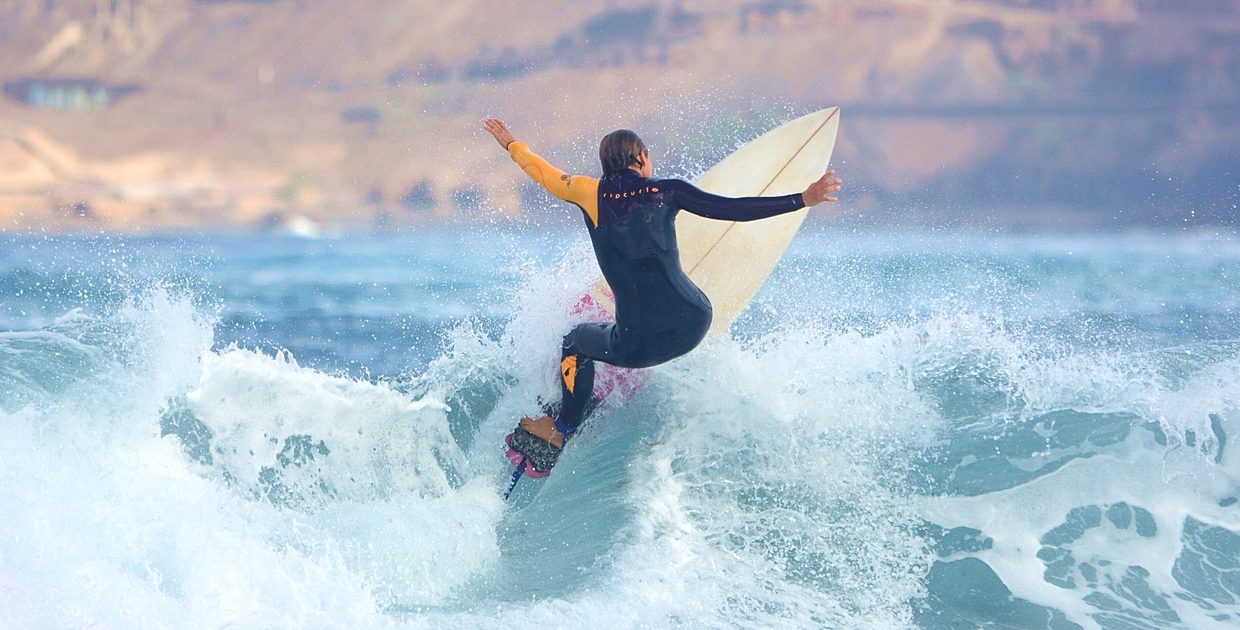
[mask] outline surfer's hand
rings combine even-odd
[[[503,121],[497,118],[492,117],[488,117],[483,120],[484,127],[506,151],[509,144],[515,141],[514,136]]]
[[[827,171],[821,178],[812,184],[803,192],[802,196],[806,207],[813,206],[825,202],[829,202],[833,203],[838,201],[838,197],[832,195],[841,191],[842,184],[842,180],[834,176],[836,172],[832,169]]]

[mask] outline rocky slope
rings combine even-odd
[[[527,184],[477,125],[486,113],[507,117],[520,136],[565,167],[593,173],[596,138],[615,127],[636,128],[651,145],[661,174],[690,175],[745,138],[790,115],[834,103],[845,106],[836,162],[849,181],[847,214],[851,221],[882,224],[961,225],[1071,229],[1156,223],[1229,224],[1240,199],[1240,5],[1232,1],[1108,0],[942,0],[938,1],[688,0],[681,2],[579,0],[569,3],[432,2],[112,0],[0,4],[0,81],[0,224],[5,228],[160,230],[319,224],[355,229],[385,228],[452,217],[512,213],[550,222],[565,212]]]

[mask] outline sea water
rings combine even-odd
[[[131,237],[8,235],[0,244],[0,627],[500,627],[1199,628],[1240,626],[1240,240],[1228,234],[1049,236],[857,233],[813,222],[732,331],[649,373],[648,387],[597,412],[529,504],[517,510],[500,499],[510,470],[500,444],[518,418],[555,394],[559,339],[574,323],[571,306],[598,273],[581,232],[447,229],[311,240],[274,236]]]

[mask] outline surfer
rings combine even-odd
[[[599,151],[603,178],[566,174],[530,150],[526,143],[516,140],[506,124],[497,118],[485,118],[482,124],[528,176],[555,196],[581,208],[600,269],[615,298],[615,323],[580,323],[563,338],[560,367],[561,405],[555,417],[523,418],[507,440],[514,463],[528,474],[544,477],[554,465],[566,441],[578,430],[593,392],[594,360],[626,368],[642,368],[657,365],[688,353],[700,343],[709,330],[713,312],[709,300],[681,269],[674,219],[680,209],[705,217],[728,221],[750,221],[771,217],[826,202],[836,202],[842,183],[830,169],[803,192],[784,196],[729,198],[705,192],[680,179],[653,179],[653,162],[642,140],[632,130],[617,130],[602,138]]]

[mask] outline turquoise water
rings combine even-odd
[[[648,388],[599,412],[564,455],[556,472],[520,510],[500,501],[508,470],[499,443],[517,418],[554,391],[559,337],[573,324],[568,308],[595,276],[584,234],[433,231],[378,238],[0,236],[0,515],[0,627],[549,626],[832,627],[1200,628],[1240,626],[1240,464],[1234,437],[1240,422],[1240,240],[1231,235],[1025,236],[848,233],[810,225],[731,335],[650,372]]]

